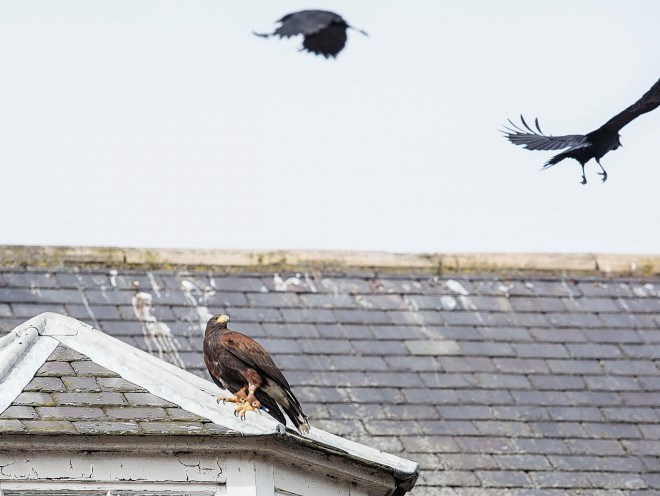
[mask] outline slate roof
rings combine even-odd
[[[492,272],[443,274],[429,268],[359,269],[354,267],[284,272],[255,267],[237,272],[218,266],[197,270],[127,267],[109,263],[95,267],[62,265],[33,268],[8,267],[0,271],[0,328],[4,331],[43,311],[61,312],[87,322],[120,339],[206,378],[200,347],[204,325],[212,313],[225,312],[233,319],[230,326],[259,340],[280,364],[313,425],[422,463],[421,475],[412,495],[563,495],[594,494],[611,496],[656,494],[660,487],[660,276],[608,276],[596,271],[573,273]]]
[[[0,416],[0,431],[8,433],[26,432],[36,434],[169,434],[212,434],[220,432],[217,426],[207,419],[196,415],[154,395],[93,362],[87,357],[60,344],[13,403]]]

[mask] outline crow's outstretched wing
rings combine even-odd
[[[285,15],[278,21],[283,24],[272,33],[281,37],[289,37],[301,34],[305,35],[309,35],[317,33],[326,28],[333,23],[343,23],[342,17],[332,12],[319,10],[306,10]]]
[[[637,117],[643,114],[651,111],[660,106],[660,78],[639,100],[612,118],[597,130],[593,133],[612,133],[617,132]]]
[[[584,135],[547,136],[541,131],[537,118],[535,122],[536,131],[529,126],[521,114],[521,121],[524,129],[509,120],[511,127],[504,126],[503,132],[506,138],[512,143],[523,147],[530,150],[558,150],[566,148],[579,148],[589,144],[588,138]]]

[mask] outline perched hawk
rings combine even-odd
[[[264,348],[252,338],[227,328],[229,317],[225,315],[215,315],[207,323],[203,346],[205,363],[214,382],[219,386],[232,392],[236,396],[222,400],[236,403],[235,414],[240,414],[243,419],[246,412],[262,409],[286,426],[285,413],[302,434],[309,432],[310,425],[298,401],[292,392],[288,382]]]
[[[305,10],[285,15],[278,22],[282,25],[272,33],[261,34],[257,32],[253,34],[266,38],[275,35],[288,38],[301,34],[304,36],[303,49],[318,55],[322,55],[327,58],[334,57],[344,48],[347,38],[346,32],[347,28],[355,29],[367,36],[366,32],[352,27],[339,15],[332,12],[320,10]]]
[[[530,150],[559,150],[567,148],[568,149],[551,158],[542,168],[544,170],[556,164],[566,158],[572,158],[579,162],[582,168],[582,185],[587,183],[584,171],[585,163],[594,158],[603,172],[598,173],[602,178],[603,183],[607,178],[607,173],[600,163],[600,159],[610,151],[615,150],[621,146],[619,132],[623,127],[642,114],[649,112],[660,106],[660,80],[658,80],[638,101],[612,118],[599,128],[585,135],[571,135],[557,136],[545,135],[540,129],[537,118],[535,122],[536,130],[532,129],[521,115],[522,128],[509,120],[512,127],[505,127],[504,135],[514,144],[522,146]]]

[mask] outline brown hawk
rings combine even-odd
[[[286,426],[285,414],[302,434],[309,432],[310,425],[298,401],[292,392],[288,382],[264,348],[253,339],[245,335],[228,329],[229,317],[225,315],[215,315],[207,323],[203,346],[205,363],[214,382],[219,386],[232,392],[235,396],[222,400],[236,403],[235,414],[245,418],[246,412],[262,409]]]

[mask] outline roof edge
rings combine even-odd
[[[550,253],[398,253],[370,251],[293,250],[250,250],[202,249],[45,246],[0,245],[0,266],[55,267],[53,266],[146,268],[167,269],[183,267],[190,269],[206,269],[215,267],[232,272],[268,270],[372,270],[379,269],[394,272],[420,271],[441,274],[447,273],[524,272],[559,274],[573,273],[601,275],[660,275],[660,255],[646,254]]]

